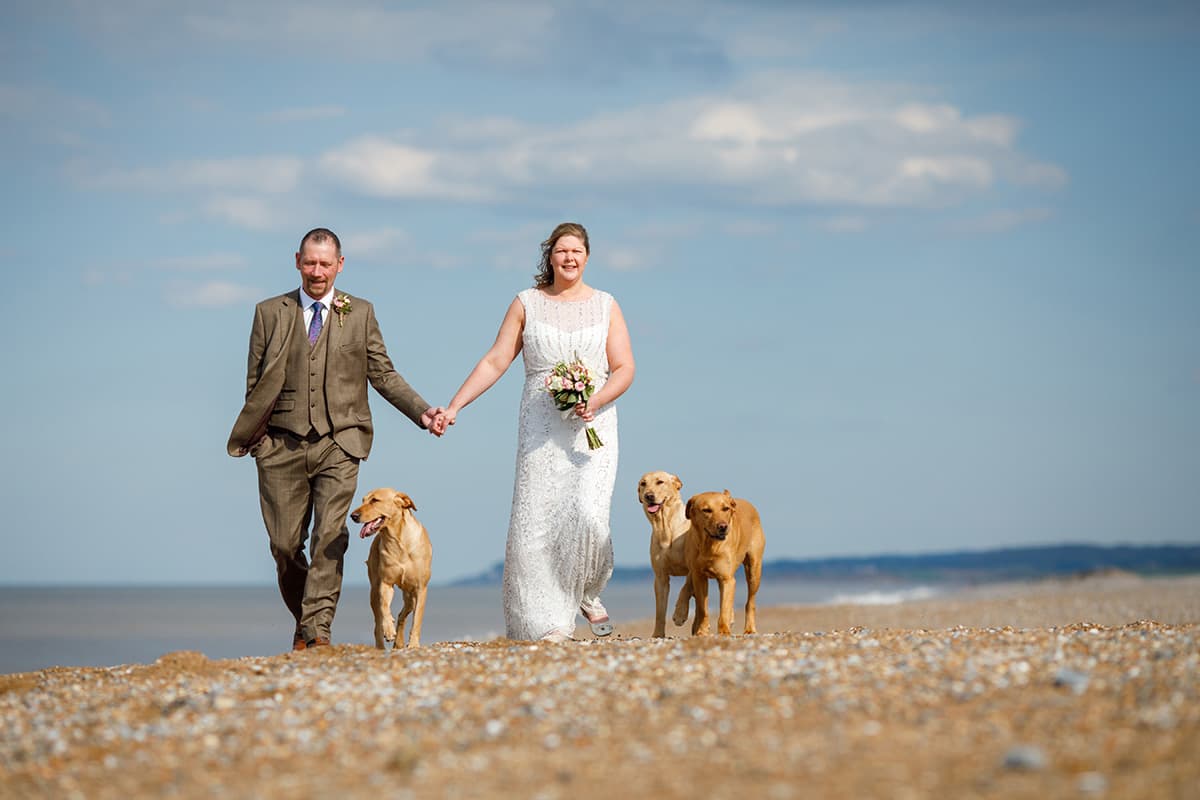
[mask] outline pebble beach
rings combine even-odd
[[[445,642],[389,653],[337,643],[321,650],[217,661],[191,651],[169,652],[153,663],[96,668],[56,668],[0,676],[0,798],[563,798],[1040,798],[1196,798],[1200,792],[1200,576],[1149,578],[1119,575],[975,587],[936,598],[882,606],[779,606],[759,609],[757,635],[695,638],[668,622],[669,639],[651,639],[652,620],[618,621],[616,636],[594,640],[583,625],[573,643]]]

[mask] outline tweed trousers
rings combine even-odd
[[[297,631],[308,641],[320,636],[328,639],[342,585],[344,556],[350,543],[346,520],[356,489],[360,460],[346,454],[330,435],[320,436],[312,432],[305,438],[272,427],[255,454],[258,474],[260,503],[282,598],[296,620]]]

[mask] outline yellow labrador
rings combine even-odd
[[[362,525],[360,539],[379,533],[373,542],[366,562],[370,584],[376,648],[393,647],[399,630],[402,642],[406,618],[412,613],[413,620],[406,647],[418,647],[428,586],[431,576],[432,545],[426,529],[415,517],[416,506],[407,494],[387,488],[371,490],[364,498],[362,505],[351,513],[351,520]],[[390,618],[394,586],[402,590],[404,604],[395,622]]]
[[[685,550],[696,607],[692,630],[693,635],[701,636],[710,634],[707,604],[708,580],[714,577],[719,583],[720,605],[718,620],[718,634],[731,635],[736,571],[739,564],[743,566],[748,592],[745,610],[745,634],[756,633],[755,596],[760,584],[765,540],[758,512],[748,500],[732,498],[728,490],[723,492],[708,492],[695,495],[686,503],[685,514],[690,522]]]
[[[687,619],[689,602],[692,596],[688,567],[685,556],[685,535],[689,526],[680,492],[683,482],[674,474],[663,471],[651,471],[642,476],[637,486],[638,499],[650,524],[650,560],[654,576],[655,606],[655,624],[653,637],[665,637],[665,619],[669,596],[670,576],[685,576],[685,581],[680,590],[673,617],[675,625],[683,625]]]

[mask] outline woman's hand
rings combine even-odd
[[[440,437],[443,435],[450,425],[453,425],[456,418],[456,412],[439,407],[435,409],[430,409],[428,413],[432,412],[432,417],[427,427],[431,434]]]
[[[591,408],[591,398],[587,401],[575,404],[574,413],[584,421],[589,423],[595,420],[595,410]]]

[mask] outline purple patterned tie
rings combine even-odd
[[[308,340],[311,346],[316,343],[322,328],[322,316],[323,304],[318,301],[312,305],[313,314],[308,331]]]

